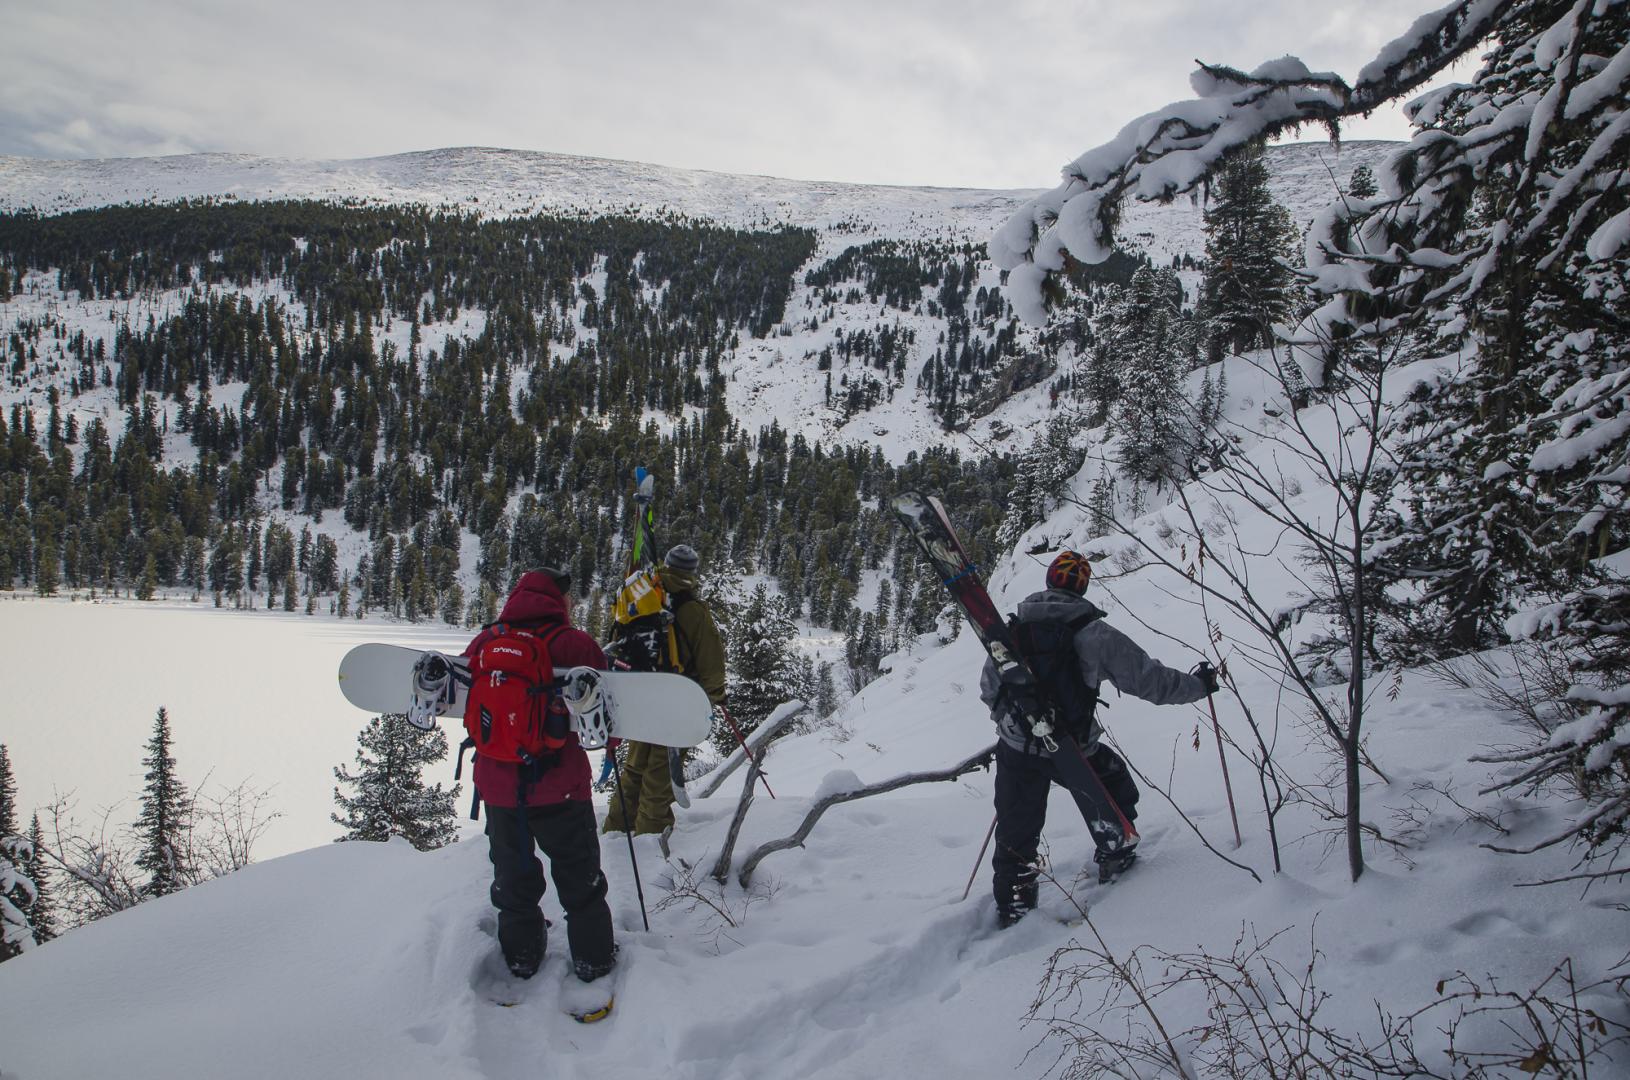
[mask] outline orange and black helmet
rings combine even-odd
[[[1070,550],[1066,550],[1059,553],[1049,565],[1046,575],[1046,584],[1048,588],[1065,590],[1081,596],[1085,591],[1091,578],[1091,567],[1086,557]]]

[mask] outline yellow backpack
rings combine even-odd
[[[613,602],[614,630],[607,651],[634,671],[680,671],[680,664],[677,642],[673,627],[673,615],[668,606],[668,598],[655,570],[639,570],[627,577]]]

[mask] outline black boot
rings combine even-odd
[[[513,953],[506,954],[506,963],[511,974],[519,979],[530,979],[537,971],[541,965],[544,951],[541,941],[535,948],[529,944],[515,949]]]
[[[1104,884],[1117,879],[1135,864],[1137,857],[1135,847],[1130,847],[1111,852],[1100,850],[1094,856],[1099,868],[1099,883]]]
[[[1001,898],[998,903],[998,920],[1000,929],[1011,927],[1037,906],[1037,884],[1032,881],[1014,885],[1009,896]]]
[[[581,959],[574,960],[574,973],[581,982],[589,983],[609,974],[615,969],[620,951],[620,945],[614,944],[610,958],[603,962],[593,962]]]

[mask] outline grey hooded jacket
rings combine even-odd
[[[1086,685],[1098,691],[1105,678],[1119,690],[1155,704],[1181,704],[1200,700],[1206,696],[1204,683],[1197,677],[1163,665],[1149,657],[1135,642],[1103,621],[1104,612],[1085,599],[1065,590],[1050,589],[1032,594],[1020,604],[1016,612],[1020,622],[1045,621],[1067,622],[1084,614],[1097,616],[1074,635],[1074,647]],[[1041,755],[1047,751],[1031,738],[1021,723],[994,709],[1000,684],[994,664],[987,659],[981,677],[981,698],[991,709],[1002,740],[1014,749]]]

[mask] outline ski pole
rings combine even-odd
[[[1242,841],[1228,767],[1226,761],[1220,727],[1215,708],[1213,695],[1207,695],[1207,701],[1214,727],[1214,733],[1217,743],[1221,765],[1236,841],[1236,850],[1242,846]]]
[[[998,818],[994,816],[982,845],[973,870],[970,875],[961,900],[965,901],[971,893],[971,888],[980,867],[983,863],[984,857],[994,833]]]
[[[763,783],[772,800],[776,798],[762,770],[760,760],[755,758],[740,729],[726,708],[721,705],[717,709],[725,719],[742,749],[745,755],[758,771],[758,777]]]
[[[626,770],[619,770],[617,782],[618,795],[624,818],[625,830],[640,909],[645,930],[649,932],[650,928],[644,900],[642,887],[634,849],[632,823],[629,814],[623,782]]]

